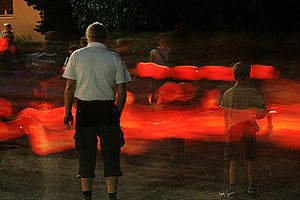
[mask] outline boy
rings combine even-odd
[[[256,194],[257,192],[254,183],[254,166],[256,138],[256,134],[259,130],[259,127],[254,119],[262,119],[266,114],[264,102],[261,96],[250,84],[250,65],[242,62],[237,62],[233,67],[233,73],[236,84],[225,92],[220,105],[224,110],[224,117],[226,134],[227,138],[225,152],[225,159],[230,161],[229,175],[230,177],[230,187],[224,192],[220,193],[220,197],[228,197],[236,194],[237,161],[240,155],[240,149],[242,149],[248,166],[248,179],[249,185],[248,190],[248,194]]]
[[[116,49],[115,49],[118,54],[123,58],[124,58],[124,56],[128,55],[130,51],[131,47],[131,45],[132,45],[130,40],[123,38],[119,38],[121,39],[116,40]]]
[[[6,22],[3,26],[3,30],[0,35],[0,37],[1,37],[5,38],[8,42],[8,49],[6,50],[6,54],[7,53],[12,56],[15,57],[16,55],[16,49],[14,43],[14,34],[11,30],[11,24],[7,23]]]

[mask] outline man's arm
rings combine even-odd
[[[69,123],[70,121],[72,126],[73,124],[72,107],[72,105],[76,88],[76,80],[67,79],[66,86],[64,96],[65,114],[64,119],[64,123],[67,128],[70,129],[70,127]]]
[[[122,111],[126,102],[127,92],[126,83],[120,83],[122,84],[117,84],[117,90],[118,94],[117,103],[117,108],[120,114],[121,114]]]

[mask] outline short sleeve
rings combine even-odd
[[[262,96],[261,96],[257,91],[255,96],[254,94],[254,106],[257,108],[261,108],[265,107],[265,104]]]
[[[132,80],[130,75],[124,62],[120,56],[118,54],[117,57],[117,63],[118,67],[117,65],[116,80],[116,84],[126,83],[131,81]]]
[[[75,61],[76,55],[74,51],[73,55],[72,53],[68,61],[64,72],[63,75],[64,78],[69,79],[76,80],[76,72],[75,67],[76,63]]]

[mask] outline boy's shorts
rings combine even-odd
[[[252,161],[255,159],[256,155],[256,133],[252,128],[250,123],[248,122],[242,122],[235,125],[230,128],[227,134],[227,139],[225,149],[224,160],[239,160],[241,157],[241,153],[243,156],[246,161]]]

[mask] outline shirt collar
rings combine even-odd
[[[103,43],[97,42],[91,42],[86,46],[90,47],[94,47],[95,46],[100,47],[104,49],[108,49],[107,48]]]

